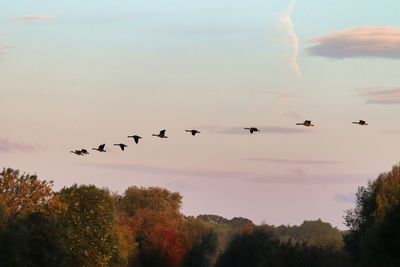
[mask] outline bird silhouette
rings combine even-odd
[[[367,121],[361,120],[357,121],[359,122],[353,122],[351,123],[356,124],[364,126],[368,125],[369,124],[365,122]]]
[[[258,129],[254,127],[249,127],[251,128],[245,128],[243,129],[249,130],[252,135],[254,131],[255,132],[260,131]]]
[[[127,145],[121,143],[119,144],[114,144],[114,146],[119,146],[123,152],[126,146],[127,148]]]
[[[104,150],[105,146],[105,144],[102,144],[101,146],[100,144],[98,148],[93,148],[91,149],[96,150],[100,152],[106,152],[106,150]]]
[[[201,133],[198,131],[193,129],[191,130],[186,130],[184,131],[189,132],[193,135],[191,136],[195,136],[197,133]]]
[[[296,125],[302,125],[308,127],[314,126],[313,123],[312,125],[310,120],[305,120],[304,122],[300,123],[296,123]]]
[[[139,140],[139,139],[143,138],[137,135],[132,135],[134,136],[128,136],[128,138],[133,138],[136,144],[138,144]]]
[[[152,134],[152,136],[156,136],[162,138],[169,138],[166,136],[165,135],[166,130],[164,129],[165,130],[161,130],[159,134]]]
[[[82,156],[85,154],[81,152],[83,151],[79,150],[74,150],[76,151],[71,151],[69,152],[76,154],[74,155]]]

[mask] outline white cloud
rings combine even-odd
[[[291,96],[293,92],[293,88],[290,88],[290,89],[282,91],[278,97],[278,98],[275,110],[277,114],[282,115],[287,105],[287,99]]]
[[[285,25],[286,31],[290,38],[292,50],[292,54],[290,60],[290,62],[292,66],[298,77],[301,77],[301,71],[299,66],[297,62],[298,50],[298,38],[294,30],[294,26],[290,16],[293,10],[295,2],[295,0],[292,0],[286,12],[285,13],[281,18],[281,22]]]

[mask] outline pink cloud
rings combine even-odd
[[[249,134],[248,130],[244,130],[244,128],[249,127],[257,127],[260,131],[255,134],[291,134],[306,133],[310,133],[310,131],[306,131],[305,129],[301,128],[292,127],[274,126],[266,126],[248,125],[246,126],[229,127],[211,126],[203,126],[202,128],[206,130],[211,133],[224,134],[244,135],[248,135]]]
[[[362,88],[356,89],[360,91],[359,96],[365,97],[366,99],[366,103],[371,104],[400,104],[400,87],[398,88],[394,87],[390,88],[386,87],[371,87],[367,88]]]
[[[258,161],[270,163],[283,164],[290,164],[309,165],[327,165],[338,164],[342,163],[341,161],[327,160],[301,160],[285,159],[265,158],[249,158],[246,160],[254,161]]]
[[[39,14],[35,15],[27,15],[17,16],[10,19],[12,20],[34,20],[49,19],[53,18],[53,16],[42,14]]]
[[[11,141],[7,139],[1,139],[0,137],[0,152],[8,152],[19,151],[23,152],[36,150],[35,149],[35,147],[31,145],[22,143],[14,142]]]
[[[400,27],[386,26],[378,27],[363,26],[322,36],[314,37],[308,41],[318,44],[307,49],[314,55],[334,58],[370,57],[400,58]]]

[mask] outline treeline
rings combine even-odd
[[[52,181],[39,180],[36,175],[22,174],[17,170],[5,169],[0,173],[0,266],[177,266],[181,267],[238,266],[400,266],[399,224],[400,220],[400,166],[396,164],[390,172],[382,174],[375,180],[370,182],[367,187],[360,187],[357,196],[356,208],[346,211],[345,221],[350,230],[343,232],[320,220],[306,221],[299,226],[288,226],[256,225],[249,219],[238,217],[229,220],[217,215],[184,216],[181,212],[182,196],[178,193],[155,187],[146,188],[131,186],[121,195],[90,185],[75,185],[56,191],[52,190]]]

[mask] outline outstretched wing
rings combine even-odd
[[[99,150],[104,150],[105,146],[105,144],[101,144],[103,145],[99,145]]]

